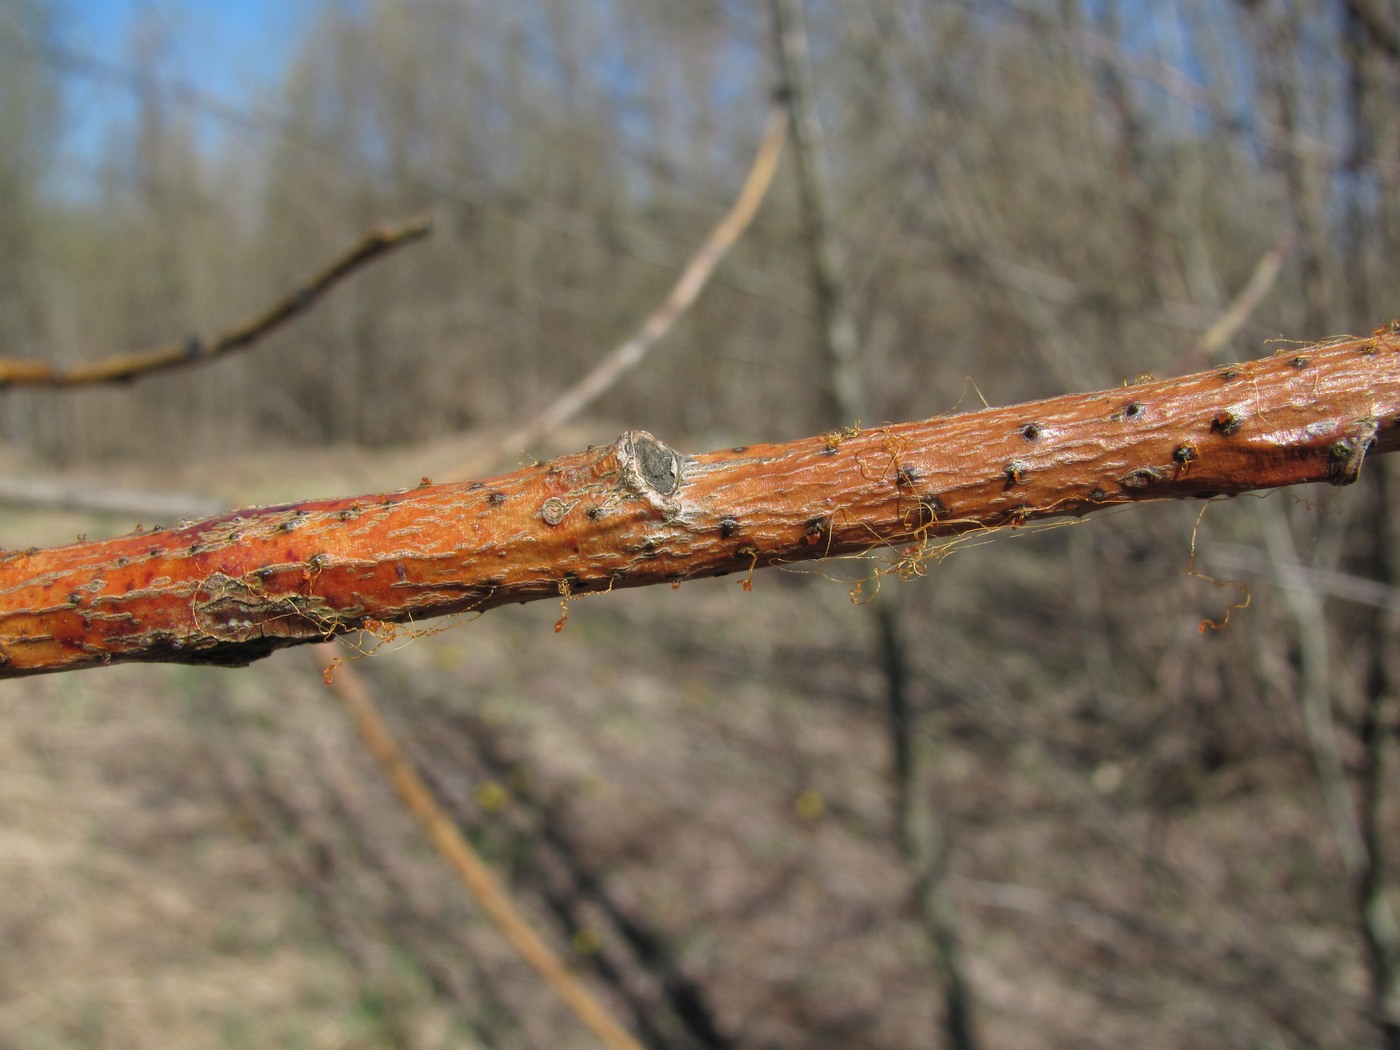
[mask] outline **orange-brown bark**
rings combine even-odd
[[[1187,377],[907,423],[683,457],[644,431],[629,431],[612,443],[484,481],[249,510],[181,527],[43,550],[0,554],[0,677],[140,660],[241,665],[286,645],[323,639],[377,621],[409,621],[549,597],[707,576],[888,546],[903,548],[936,537],[1146,500],[1207,497],[1315,481],[1354,481],[1366,455],[1400,447],[1400,324],[1364,338],[1319,345]]]

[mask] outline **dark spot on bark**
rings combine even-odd
[[[1216,415],[1211,423],[1211,429],[1227,437],[1236,433],[1242,425],[1242,420],[1232,412],[1225,410]]]
[[[1183,467],[1196,459],[1198,455],[1197,449],[1188,442],[1179,446],[1173,451],[1173,460]]]
[[[722,538],[727,539],[731,537],[739,528],[739,524],[738,520],[732,517],[725,517],[720,520],[719,525],[719,531]]]
[[[1295,368],[1299,369],[1306,368],[1310,362],[1306,356],[1299,355],[1291,359],[1290,364]]]
[[[838,446],[834,444],[826,444],[822,450],[822,454],[828,456],[833,456],[837,454]]]
[[[830,524],[830,518],[823,516],[812,517],[807,521],[804,534],[804,542],[809,545],[817,545],[826,534]]]
[[[119,556],[116,561],[116,566],[119,568],[125,568],[129,563],[129,559],[125,556]]]
[[[595,506],[591,508],[586,512],[586,516],[592,521],[596,522],[602,519],[606,513],[602,507]]]
[[[1020,429],[1020,433],[1026,440],[1031,441],[1038,439],[1042,434],[1042,428],[1037,424],[1033,422],[1025,425]]]
[[[741,445],[742,446],[736,446],[731,449],[732,452],[739,454],[745,453],[749,447]]]
[[[1240,374],[1238,368],[1230,366],[1223,368],[1217,373],[1220,379],[1224,381],[1231,381],[1237,378]]]
[[[1021,482],[1029,469],[1028,465],[1021,461],[1012,461],[1004,467],[1004,488],[1008,489]]]
[[[900,465],[896,472],[895,481],[898,486],[907,488],[911,488],[918,484],[919,478],[918,472],[912,467],[905,465]]]
[[[936,495],[931,495],[920,498],[920,511],[928,522],[944,519],[950,515],[949,507]]]
[[[487,496],[487,501],[490,505],[497,506],[506,502],[508,497],[503,493],[499,491],[493,491]]]
[[[1089,497],[1093,502],[1101,502],[1108,499],[1108,493],[1101,488],[1096,487],[1090,492]]]

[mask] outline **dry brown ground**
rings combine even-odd
[[[702,1046],[704,1022],[745,1048],[935,1045],[938,1007],[892,831],[880,673],[872,661],[875,620],[821,574],[768,573],[746,594],[733,578],[578,601],[558,635],[556,604],[501,610],[359,660],[406,748],[545,933],[574,959],[626,1022],[656,1045]],[[481,918],[391,794],[303,651],[286,651],[246,671],[133,666],[0,683],[0,1046],[13,1047],[583,1047],[593,1045]],[[1202,687],[1199,707],[1162,709],[1125,686],[1107,710],[1086,700],[1082,631],[1066,600],[1073,532],[1107,545],[1141,541],[1142,513],[963,550],[913,584],[891,584],[879,600],[901,600],[915,646],[916,692],[937,751],[934,791],[953,840],[952,871],[981,1031],[990,1047],[1350,1046],[1365,1040],[1364,969],[1289,698]],[[259,480],[254,468],[193,466],[170,483],[255,501],[372,488],[403,466],[331,457]],[[1142,598],[1142,619],[1165,640],[1153,677],[1191,676],[1207,647],[1247,643],[1198,633],[1171,596]],[[0,544],[13,545],[102,527],[76,518],[5,511]],[[1176,588],[1187,549],[1169,551]],[[1195,608],[1219,600],[1195,583]],[[1266,592],[1249,615],[1268,620]]]

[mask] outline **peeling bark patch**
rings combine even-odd
[[[633,451],[641,477],[654,490],[662,496],[673,496],[680,486],[681,465],[680,458],[672,449],[645,432],[637,431],[631,433]]]
[[[1120,480],[1122,486],[1129,489],[1144,489],[1165,480],[1167,476],[1165,472],[1159,468],[1149,467],[1143,467],[1131,471]]]

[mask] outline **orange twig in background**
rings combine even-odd
[[[353,668],[342,664],[328,680],[349,710],[360,735],[389,778],[405,807],[418,819],[435,846],[482,909],[524,959],[554,989],[585,1026],[610,1050],[642,1050],[640,1044],[604,1009],[516,909],[486,865],[438,803],[389,733],[365,684]],[[335,656],[319,647],[312,651],[319,663],[327,663]]]

